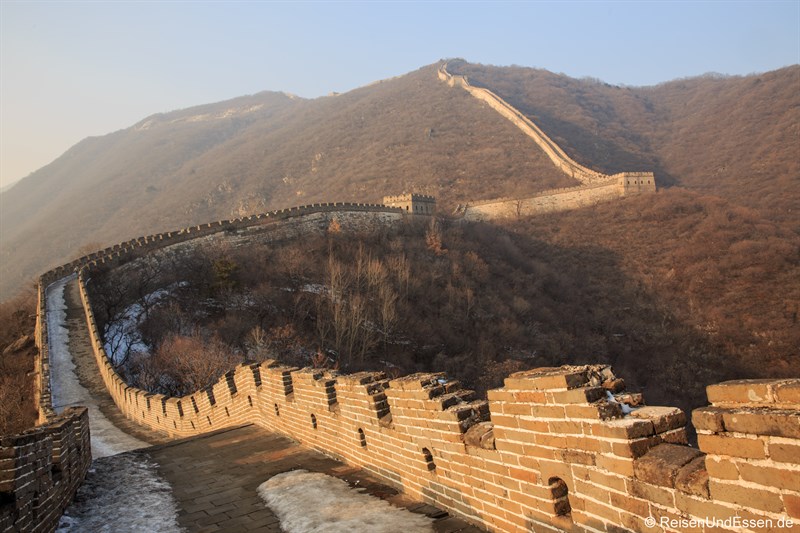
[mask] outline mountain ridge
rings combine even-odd
[[[79,142],[60,157],[2,194],[3,278],[0,290],[6,297],[34,274],[62,262],[85,244],[109,244],[134,235],[294,205],[326,201],[379,201],[382,195],[412,190],[434,194],[447,212],[462,201],[518,196],[576,184],[553,167],[546,157],[536,155],[532,143],[501,116],[436,80],[437,63],[407,74],[361,87],[340,95],[307,99],[268,91],[146,117],[129,128]],[[741,84],[762,84],[761,92],[778,91],[789,110],[769,109],[762,114],[779,118],[774,150],[791,153],[792,125],[797,113],[797,98],[784,93],[800,75],[798,65],[752,78],[679,80],[644,89],[614,87],[531,69],[460,64],[472,82],[490,84],[492,89],[534,120],[577,161],[602,170],[655,169],[660,184],[679,184],[706,192],[719,192],[738,202],[728,177],[717,183],[698,175],[719,164],[720,157],[706,157],[699,165],[680,158],[682,148],[693,151],[709,143],[697,141],[683,147],[680,131],[669,135],[669,120],[676,120],[686,135],[694,135],[691,109],[705,109],[710,94],[718,93],[728,98],[713,110],[745,92]],[[762,210],[774,198],[786,217],[798,200],[780,191],[791,188],[791,174],[798,165],[788,159],[766,185],[767,200],[756,202],[746,197],[742,203]],[[742,175],[750,160],[740,154],[734,170]],[[741,152],[741,143],[722,140],[721,146]],[[739,112],[733,118],[747,123],[753,113]],[[744,180],[748,196],[759,186]],[[762,143],[755,148],[768,155],[771,150]],[[204,114],[214,120],[190,120]],[[39,242],[51,243],[45,254]],[[616,101],[612,92],[625,96]]]

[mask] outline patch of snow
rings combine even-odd
[[[325,285],[319,284],[306,284],[300,289],[304,292],[308,292],[316,294],[328,293],[329,289]]]
[[[75,498],[63,515],[56,531],[60,533],[105,532],[114,533],[131,532],[170,533],[183,531],[178,522],[178,509],[169,483],[158,475],[156,464],[145,455],[133,454],[124,454],[94,461],[86,479],[78,491]]]
[[[620,404],[623,414],[626,415],[630,414],[634,410],[630,406],[624,403],[618,402],[615,396],[611,392],[607,390],[606,393],[607,399],[611,402]]]
[[[144,317],[144,307],[139,303],[134,303],[124,309],[120,316],[108,325],[104,341],[104,349],[114,364],[119,364],[122,354],[133,353],[141,353],[145,354],[150,352],[151,347],[139,339],[139,327]],[[143,300],[149,306],[155,306],[172,293],[176,287],[188,286],[188,282],[178,282],[166,288],[156,290],[144,296]]]
[[[345,481],[320,473],[312,473],[305,470],[295,470],[276,475],[258,487],[258,492],[261,497],[279,518],[281,527],[287,533],[350,533],[356,531],[375,533],[433,533],[432,519],[394,506],[376,497],[353,490]]]
[[[103,457],[149,446],[149,444],[124,433],[110,422],[99,409],[98,403],[80,383],[75,372],[75,366],[69,352],[69,334],[66,326],[66,306],[64,298],[64,290],[67,283],[74,279],[74,275],[51,284],[46,291],[46,315],[50,363],[52,406],[59,414],[67,407],[80,405],[88,407],[91,437],[92,456],[96,458]]]

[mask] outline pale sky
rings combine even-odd
[[[737,75],[762,72],[800,63],[800,0],[747,2],[305,2],[45,2],[0,0],[0,186],[4,186],[49,163],[81,139],[128,127],[149,115],[266,90],[285,91],[308,97],[346,91],[376,80],[402,74],[447,57],[462,57],[471,62],[544,68],[576,77],[591,76],[613,84],[646,85],[711,72]]]

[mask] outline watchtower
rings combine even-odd
[[[390,207],[399,207],[412,214],[431,215],[435,213],[436,203],[435,197],[427,195],[417,194],[405,194],[394,196],[387,196],[383,197],[383,204]]]
[[[650,193],[656,192],[656,181],[653,173],[647,172],[622,172],[613,176],[617,177],[621,192],[623,196],[635,194]]]

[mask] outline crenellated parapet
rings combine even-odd
[[[59,416],[54,415],[46,423],[20,434],[0,437],[0,533],[23,531],[44,532],[54,531],[64,510],[71,501],[89,469],[91,458],[88,411],[85,407],[67,409]]]

